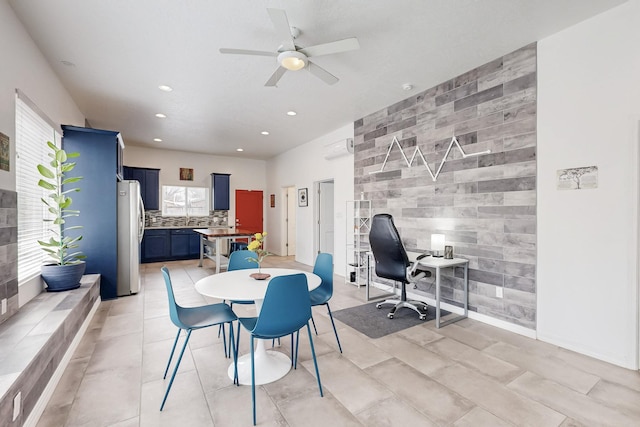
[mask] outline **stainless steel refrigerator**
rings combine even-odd
[[[139,182],[134,180],[126,180],[118,183],[117,212],[118,212],[117,227],[118,254],[117,259],[117,296],[123,296],[138,293],[140,288],[140,248],[144,232],[145,218],[144,206],[141,196]]]

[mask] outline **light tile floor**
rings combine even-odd
[[[258,424],[264,426],[634,426],[640,425],[640,374],[469,319],[436,330],[433,321],[374,340],[337,321],[344,354],[340,354],[324,307],[313,309],[320,336],[314,339],[325,396],[319,397],[306,333],[301,333],[299,367],[276,382],[256,388]],[[142,288],[140,294],[102,303],[43,415],[38,427],[58,426],[251,426],[251,387],[233,385],[226,374],[228,366],[216,328],[194,332],[163,413],[158,410],[167,382],[161,378],[176,331],[169,318],[167,298],[158,263],[142,265]],[[212,273],[212,262],[199,269],[196,261],[168,262],[178,301],[183,305],[198,305],[206,301],[192,288],[196,280]],[[333,311],[364,303],[364,288],[359,289],[336,277],[331,307]],[[268,257],[264,265],[312,270],[290,258]],[[240,315],[251,315],[252,306],[233,306]],[[245,332],[240,351],[246,354],[249,345]],[[288,338],[278,350],[289,353]]]

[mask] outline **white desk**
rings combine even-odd
[[[270,279],[279,276],[303,273],[307,276],[308,287],[310,291],[321,285],[321,278],[315,274],[298,270],[275,268],[262,268],[261,272],[272,275],[268,280],[258,281],[248,276],[258,271],[255,269],[236,270],[208,276],[196,282],[195,288],[200,294],[210,297],[228,300],[255,300],[257,314],[259,315]],[[291,359],[280,351],[266,350],[264,340],[259,339],[254,353],[255,359],[255,384],[266,384],[277,380],[285,375],[291,368]],[[251,384],[251,359],[249,353],[238,358],[238,376],[240,384]],[[229,378],[234,379],[234,367],[232,363],[228,370]]]
[[[227,239],[244,238],[250,238],[254,236],[255,232],[240,229],[230,228],[208,228],[206,229],[194,229],[193,231],[201,235],[200,244],[200,255],[198,267],[202,267],[203,263],[203,258],[206,257],[215,261],[216,274],[219,273],[222,266],[222,241]],[[215,251],[215,257],[211,257],[205,253],[205,247],[213,247]]]
[[[428,256],[417,261],[422,266],[435,269],[436,279],[435,283],[436,287],[436,327],[439,328],[448,324],[459,321],[464,318],[468,317],[468,266],[469,260],[460,258],[446,259],[441,257]],[[457,266],[464,266],[464,315],[454,317],[444,322],[440,323],[440,283],[441,269],[451,267],[453,268]],[[411,262],[415,262],[415,255],[410,257]]]

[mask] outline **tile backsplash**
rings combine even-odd
[[[228,226],[228,211],[224,210],[220,210],[210,211],[210,215],[206,217],[188,217],[180,216],[164,217],[161,210],[146,210],[145,213],[146,217],[145,224],[145,228],[162,227],[182,227],[187,226],[196,228],[201,227],[224,227]]]

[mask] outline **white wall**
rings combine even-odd
[[[250,190],[263,190],[263,209],[267,209],[268,197],[265,190],[266,186],[266,162],[262,160],[250,160],[239,158],[167,150],[128,146],[125,138],[124,165],[136,167],[160,168],[160,185],[179,185],[186,186],[211,187],[210,178],[210,173],[226,173],[231,174],[230,181],[230,198],[229,225],[233,225],[235,221],[235,189]],[[179,181],[179,168],[194,168],[194,181]],[[264,216],[266,227],[266,214]]]
[[[334,251],[334,272],[339,275],[344,275],[345,265],[345,217],[346,201],[354,198],[353,154],[329,160],[324,159],[323,152],[325,145],[347,138],[354,138],[353,123],[345,126],[269,160],[267,164],[267,173],[268,193],[276,195],[276,207],[267,209],[268,232],[272,233],[269,242],[268,250],[277,253],[284,253],[284,243],[286,239],[286,232],[284,220],[286,207],[282,198],[283,188],[290,186],[309,189],[309,207],[296,207],[296,261],[309,265],[314,265],[316,255],[314,251],[314,211],[316,207],[316,199],[313,193],[314,182],[334,179],[335,230]]]
[[[637,278],[638,256],[637,245],[638,143],[637,128],[640,115],[640,1],[634,0],[540,41],[538,45],[538,292],[538,338],[589,355],[626,367],[637,369],[638,352],[638,282]],[[598,165],[598,189],[560,192],[556,188],[556,171],[560,169]]]
[[[0,131],[10,137],[11,147],[11,168],[10,172],[0,171],[0,188],[11,190],[15,190],[15,92],[17,88],[23,92],[53,121],[59,124],[84,126],[84,117],[70,96],[24,29],[6,1],[0,1],[0,52],[2,52],[2,64],[0,68]]]
[[[15,191],[16,182],[15,171],[16,160],[15,141],[15,105],[16,89],[20,89],[25,94],[56,124],[84,125],[84,117],[17,18],[6,1],[0,1],[0,52],[2,52],[2,64],[0,68],[0,132],[10,137],[10,171],[0,171],[0,188]],[[18,299],[20,307],[39,294],[45,286],[39,276],[20,286]]]

